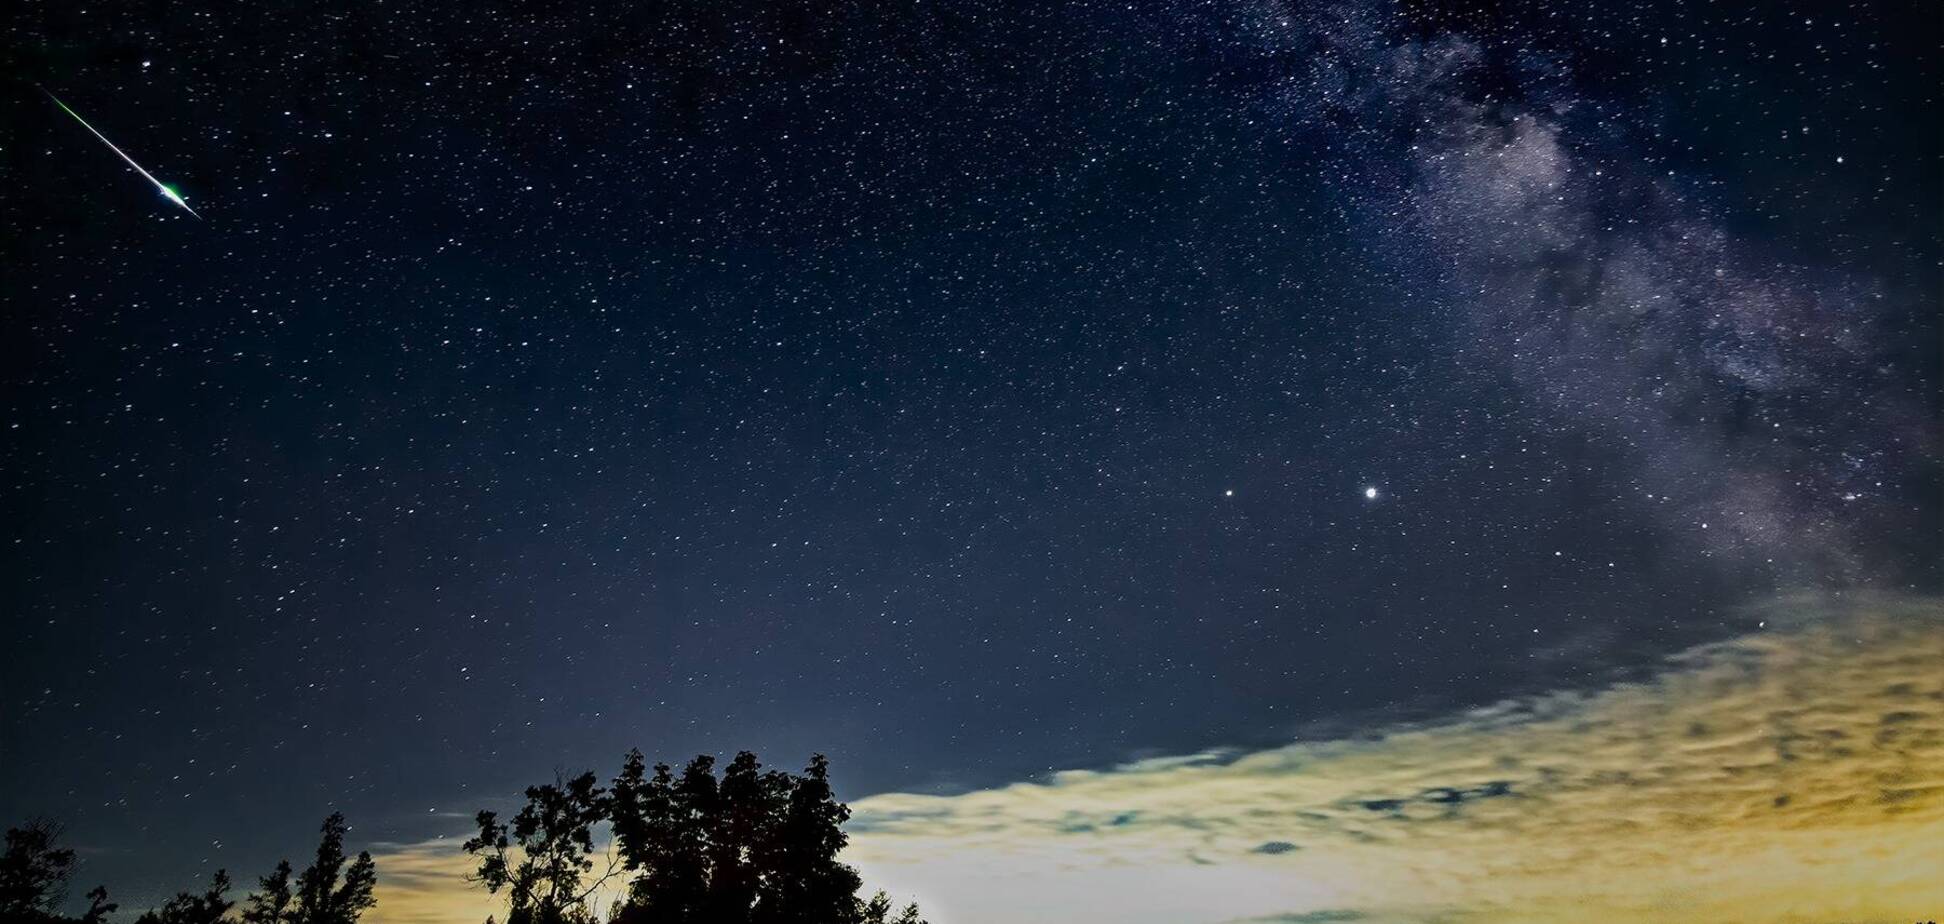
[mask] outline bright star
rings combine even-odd
[[[1379,492],[1375,486],[1365,487],[1363,494],[1367,500],[1373,500],[1377,499]]]

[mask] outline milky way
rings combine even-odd
[[[1473,357],[1514,380],[1551,414],[1595,434],[1601,445],[1632,460],[1640,479],[1626,489],[1699,550],[1786,560],[1801,576],[1862,576],[1880,568],[1864,551],[1886,532],[1919,530],[1931,520],[1939,432],[1925,352],[1911,346],[1937,334],[1920,291],[1892,289],[1825,253],[1820,264],[1798,265],[1714,220],[1706,193],[1629,141],[1622,105],[1585,95],[1567,65],[1519,46],[1490,45],[1451,31],[1406,39],[1400,15],[1346,7],[1320,13],[1291,8],[1257,8],[1236,36],[1284,72],[1264,88],[1287,124],[1336,146],[1324,169],[1340,169],[1359,225],[1418,289],[1397,293],[1429,323],[1445,323]]]

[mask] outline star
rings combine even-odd
[[[1363,495],[1366,500],[1376,500],[1379,495],[1379,490],[1374,486],[1366,486],[1363,491]]]

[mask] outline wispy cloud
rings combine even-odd
[[[874,877],[929,898],[945,920],[1179,922],[1354,920],[1894,921],[1937,914],[1944,896],[1944,745],[1944,611],[1936,601],[1877,601],[1834,615],[1809,600],[1777,607],[1771,626],[1790,613],[1807,622],[1685,652],[1650,681],[1503,703],[1427,725],[1389,729],[1363,739],[1305,743],[1223,759],[1149,761],[951,797],[887,795],[858,802],[853,855]]]
[[[460,838],[447,838],[411,844],[378,844],[373,849],[380,875],[376,906],[366,920],[387,924],[477,924],[499,911],[492,897],[465,881],[473,866],[460,849]]]

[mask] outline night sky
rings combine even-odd
[[[246,880],[305,847],[324,813],[345,811],[360,843],[425,841],[563,768],[612,772],[629,746],[663,759],[750,749],[785,767],[827,751],[842,794],[955,793],[1152,756],[1279,744],[1632,675],[1670,652],[1757,629],[1752,603],[1795,592],[1935,594],[1940,582],[1940,19],[1926,3],[1614,3],[1303,7],[1276,3],[528,4],[96,4],[35,0],[13,9],[0,70],[0,824],[45,814],[87,849],[83,874],[137,909],[226,865]],[[203,221],[174,206],[37,88],[41,84],[188,201]]]

